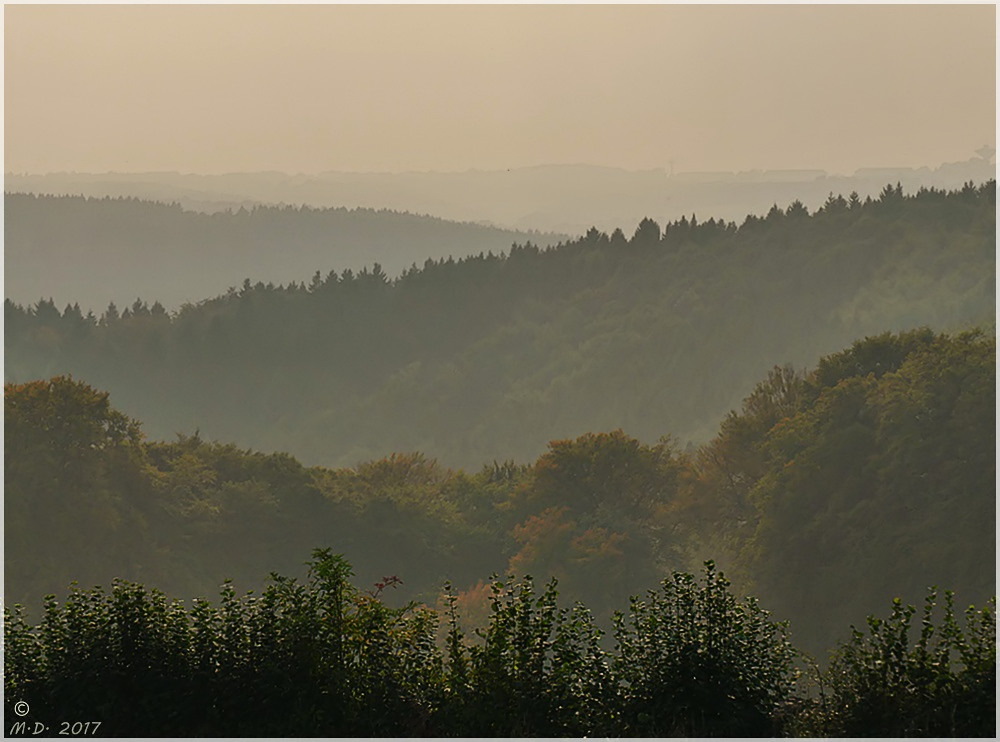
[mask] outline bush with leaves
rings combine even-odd
[[[922,612],[920,635],[914,643],[910,638],[911,620],[917,609],[896,599],[889,618],[868,617],[868,635],[852,627],[852,638],[837,649],[827,675],[828,697],[824,693],[826,728],[818,731],[835,736],[886,736],[993,737],[996,732],[996,614],[995,597],[980,611],[970,606],[966,613],[966,629],[963,633],[955,616],[952,593],[946,591],[942,618],[936,625],[937,591],[930,589]]]
[[[767,736],[780,734],[988,736],[995,731],[996,675],[995,599],[983,610],[968,609],[964,633],[959,627],[947,592],[943,620],[935,625],[936,593],[927,598],[919,640],[911,645],[908,632],[915,610],[896,600],[889,620],[869,618],[869,636],[857,631],[837,652],[827,673],[816,672],[821,691],[815,699],[793,695],[797,673],[785,623],[773,622],[751,597],[739,602],[711,561],[700,585],[691,574],[676,573],[615,617],[616,652],[602,649],[602,634],[586,606],[560,607],[554,579],[538,594],[530,577],[492,581],[488,623],[468,640],[460,627],[457,596],[446,588],[444,628],[435,612],[412,604],[392,609],[380,600],[394,578],[383,579],[371,593],[356,589],[348,561],[326,549],[314,551],[306,583],[273,574],[263,594],[238,596],[230,583],[224,585],[217,605],[200,598],[190,608],[134,583],[117,580],[109,591],[74,589],[62,604],[50,595],[38,625],[30,625],[19,605],[4,609],[4,707],[10,719],[19,700],[32,708],[24,733],[66,717],[101,722],[98,734],[116,736]]]
[[[29,626],[18,606],[5,610],[5,692],[8,717],[16,701],[27,701],[35,718],[44,722],[59,718],[103,720],[100,732],[117,736],[195,736],[223,734],[242,736],[380,736],[424,734],[441,686],[441,657],[433,641],[438,627],[435,613],[409,605],[395,610],[350,584],[351,570],[345,559],[326,550],[316,550],[310,566],[308,585],[275,575],[262,595],[238,597],[230,583],[223,586],[218,607],[201,598],[188,611],[178,602],[168,603],[162,593],[117,580],[108,595],[103,589],[74,590],[62,605],[50,596],[39,626]]]
[[[596,626],[589,610],[579,602],[571,608],[558,606],[555,578],[537,595],[530,575],[518,581],[511,577],[505,582],[495,578],[491,586],[489,625],[475,632],[479,640],[466,644],[455,609],[457,597],[448,594],[448,678],[450,723],[446,733],[473,736],[589,736],[614,733],[612,726],[614,694],[613,679],[600,644],[602,633]]]
[[[613,670],[622,684],[621,694],[622,732],[629,736],[770,736],[779,732],[777,720],[784,704],[790,700],[797,675],[793,665],[796,656],[787,638],[787,625],[773,622],[751,597],[739,602],[729,591],[729,581],[708,560],[703,585],[698,585],[691,574],[675,573],[661,583],[659,591],[649,591],[645,600],[632,597],[628,614],[615,614],[615,635],[619,644]]]

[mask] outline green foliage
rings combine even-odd
[[[395,276],[417,261],[508,249],[513,242],[539,238],[554,243],[562,236],[449,221],[431,216],[365,208],[321,208],[256,204],[253,208],[209,214],[166,203],[127,198],[93,198],[14,193],[5,192],[5,245],[11,296],[32,300],[36,292],[60,298],[67,296],[98,312],[115,297],[118,317],[154,324],[158,320],[155,298],[172,308],[192,300],[224,293],[235,277],[234,262],[246,267],[252,276],[286,284],[290,290],[307,289],[301,279],[311,277],[310,289],[322,283],[330,269],[370,265],[374,246],[384,269]],[[101,280],[80,282],[79,277],[93,275],[94,265],[101,265]],[[287,196],[255,199],[259,202],[288,201]],[[132,301],[136,295],[150,298],[151,307],[141,300]],[[88,190],[86,186],[62,192],[77,193]],[[326,264],[336,254],[337,267]]]
[[[873,736],[917,734],[987,736],[995,721],[995,600],[985,610],[968,609],[964,634],[954,618],[950,592],[941,624],[933,623],[935,594],[928,597],[919,639],[911,645],[907,636],[913,610],[896,601],[890,620],[869,619],[868,637],[855,630],[826,673],[819,673],[820,698],[796,695],[794,657],[784,623],[776,622],[751,598],[736,600],[725,577],[708,561],[703,585],[688,574],[677,572],[615,619],[616,650],[602,649],[602,633],[585,605],[560,606],[554,579],[539,594],[531,578],[492,580],[489,617],[470,639],[462,633],[455,594],[447,585],[444,627],[435,611],[412,603],[391,609],[380,598],[396,578],[385,578],[370,592],[356,588],[350,563],[329,549],[316,549],[305,582],[273,574],[263,593],[239,595],[227,580],[216,603],[197,598],[189,608],[139,584],[116,580],[109,591],[73,589],[63,603],[49,595],[41,619],[30,624],[17,604],[4,610],[4,696],[8,720],[19,700],[29,704],[28,730],[69,717],[101,722],[102,736],[151,736],[424,736],[773,736],[791,733]]]
[[[773,622],[752,597],[740,602],[729,592],[729,582],[710,560],[705,565],[705,583],[698,585],[691,574],[676,573],[662,582],[659,591],[648,591],[646,599],[632,598],[627,615],[617,613],[615,632],[619,647],[615,668],[624,685],[621,707],[626,735],[647,737],[666,736],[702,737],[713,736],[773,736],[779,733],[778,712],[791,698],[796,675],[793,665],[795,654],[787,638],[787,624]]]
[[[668,439],[650,447],[618,430],[609,433],[586,434],[574,440],[551,441],[547,452],[537,460],[526,479],[503,507],[510,517],[515,551],[508,565],[511,572],[557,575],[567,594],[592,606],[603,619],[631,593],[658,579],[660,564],[679,562],[678,545],[669,533],[665,511],[677,493],[683,465]]]
[[[5,611],[5,644],[9,656],[4,688],[9,717],[14,700],[28,701],[34,717],[48,721],[65,718],[104,720],[105,733],[117,736],[209,736],[220,733],[239,736],[384,736],[425,734],[422,718],[434,704],[440,679],[440,661],[434,643],[437,616],[412,604],[395,610],[353,588],[349,564],[328,550],[315,551],[306,585],[276,574],[262,595],[238,597],[229,582],[222,587],[218,606],[198,599],[188,611],[156,591],[148,592],[140,585],[117,580],[108,595],[100,587],[86,592],[75,589],[62,605],[50,596],[40,625],[28,627],[17,608]]]
[[[756,594],[796,626],[796,643],[819,657],[836,641],[838,629],[876,610],[887,593],[916,601],[929,583],[951,584],[966,601],[983,601],[994,591],[994,555],[995,529],[995,338],[975,330],[950,336],[923,330],[865,338],[843,352],[822,359],[815,371],[779,382],[786,372],[774,372],[723,425],[718,437],[697,453],[690,488],[679,498],[694,538],[729,557],[741,588]]]
[[[329,267],[328,229],[338,229],[336,210],[261,209],[239,216],[188,215],[194,222],[239,223],[239,252],[284,232],[313,232],[323,245],[299,278],[285,285],[249,280],[221,296],[218,289],[168,315],[146,307],[146,300],[90,318],[69,306],[63,313],[45,296],[32,305],[5,304],[5,376],[16,382],[67,372],[109,391],[127,413],[141,418],[155,438],[197,429],[262,450],[286,450],[308,463],[343,467],[405,451],[428,451],[447,466],[476,467],[493,458],[533,461],[551,440],[590,431],[625,429],[642,440],[655,440],[666,430],[683,440],[706,441],[724,416],[776,361],[802,366],[865,335],[925,325],[947,329],[994,321],[995,182],[960,191],[898,194],[843,210],[809,214],[799,205],[736,224],[684,218],[664,226],[645,218],[630,241],[620,229],[614,239],[596,230],[547,250],[528,243],[460,259],[443,258],[447,249],[392,280],[377,266],[354,272]],[[77,204],[97,224],[116,224],[115,203],[89,202]],[[382,243],[385,249],[416,241],[416,223],[407,232]],[[134,204],[136,220],[156,225],[155,209]],[[42,200],[7,197],[25,208],[41,208]],[[267,258],[287,262],[287,252],[268,245]],[[277,282],[283,263],[268,266]],[[40,233],[22,243],[45,244]]]
[[[675,519],[685,522],[689,540],[707,540],[712,552],[731,552],[738,549],[744,529],[755,513],[749,499],[750,491],[767,470],[769,458],[763,444],[769,431],[780,422],[794,415],[803,404],[808,389],[803,374],[788,365],[774,367],[743,402],[740,412],[731,411],[722,421],[718,435],[697,450],[687,465],[685,485],[673,509]],[[701,526],[706,522],[713,523],[712,532],[706,534]]]
[[[72,378],[59,378],[5,387],[6,443],[5,492],[7,598],[39,611],[41,595],[61,593],[67,583],[100,584],[114,577],[157,584],[172,594],[205,594],[230,575],[242,589],[263,587],[259,577],[270,569],[303,577],[297,544],[332,541],[356,555],[362,580],[370,582],[406,564],[399,597],[432,601],[445,577],[468,584],[506,562],[495,504],[508,498],[524,470],[511,464],[472,475],[447,470],[417,453],[366,463],[353,470],[308,469],[287,454],[264,454],[185,435],[170,443],[142,441],[137,423],[111,407],[108,395]]]
[[[111,408],[107,395],[69,378],[6,387],[6,597],[39,611],[41,594],[58,593],[67,583],[104,584],[113,576],[160,586],[172,595],[205,594],[230,575],[241,590],[262,588],[259,576],[271,569],[302,578],[296,544],[329,542],[352,554],[364,585],[398,571],[402,580],[391,600],[437,602],[438,586],[451,579],[466,616],[486,615],[488,589],[479,576],[498,569],[558,578],[565,597],[586,603],[603,626],[628,597],[675,570],[717,554],[742,592],[754,594],[794,625],[796,645],[822,659],[843,625],[862,620],[889,593],[913,601],[928,583],[953,585],[964,601],[981,602],[993,592],[994,509],[995,340],[977,331],[948,336],[919,331],[862,339],[808,373],[777,366],[723,423],[718,437],[700,449],[679,453],[668,438],[649,446],[619,430],[557,441],[531,466],[495,462],[471,474],[447,468],[418,453],[400,454],[347,469],[306,468],[289,455],[258,453],[185,435],[170,443],[142,441],[135,422]]]
[[[973,606],[966,611],[966,629],[963,633],[954,614],[952,592],[946,592],[943,614],[936,623],[937,593],[932,587],[927,596],[921,617],[920,636],[914,641],[910,637],[911,621],[916,609],[895,599],[890,616],[883,620],[869,615],[867,635],[852,627],[852,637],[837,650],[829,671],[824,733],[830,736],[957,737],[991,737],[996,735],[996,624],[995,599],[978,612]]]
[[[144,525],[137,491],[141,485],[143,449],[139,424],[110,406],[109,395],[66,376],[19,385],[4,385],[4,477],[5,553],[9,595],[22,599],[25,577],[36,592],[33,597],[60,589],[72,580],[101,581],[128,568],[143,548],[137,535]]]
[[[591,613],[579,602],[570,609],[558,606],[555,579],[538,595],[529,576],[518,582],[512,576],[507,582],[493,581],[488,626],[476,632],[480,641],[465,649],[457,626],[453,621],[449,637],[450,697],[456,726],[448,730],[463,736],[589,736],[612,732],[613,682],[600,647],[601,631],[595,627]]]
[[[934,334],[928,327],[897,334],[887,332],[855,342],[847,350],[822,358],[810,380],[810,387],[818,394],[823,388],[836,386],[841,380],[853,377],[864,378],[871,374],[876,378],[897,370],[911,353],[925,348],[933,342]]]
[[[307,468],[289,454],[258,453],[184,434],[171,443],[144,442],[137,422],[111,407],[108,394],[67,376],[5,386],[5,578],[9,610],[5,622],[7,698],[24,697],[39,713],[104,711],[121,701],[120,728],[144,734],[152,708],[165,707],[162,733],[442,735],[555,735],[848,733],[979,734],[995,702],[994,609],[969,615],[962,635],[947,598],[943,625],[933,628],[929,600],[919,641],[909,645],[906,601],[932,583],[954,585],[964,601],[986,599],[995,581],[995,337],[977,330],[947,336],[924,329],[868,336],[805,372],[775,366],[707,445],[680,454],[668,437],[650,446],[617,430],[557,440],[530,466],[507,460],[468,474],[417,453],[399,453],[339,469]],[[775,358],[811,359],[860,328],[966,322],[992,301],[995,196],[993,183],[951,194],[886,190],[877,202],[832,201],[814,216],[799,204],[740,226],[683,219],[664,230],[646,219],[632,238],[596,232],[552,251],[517,245],[508,255],[430,262],[392,282],[380,269],[315,276],[310,286],[253,285],[171,315],[140,301],[97,318],[43,299],[27,310],[5,303],[9,378],[66,368],[107,383],[128,410],[169,397],[171,430],[224,412],[232,430],[353,463],[374,450],[435,450],[450,459],[538,449],[564,431],[633,423],[645,434],[692,431]],[[785,632],[751,601],[737,602],[711,565],[704,586],[678,571],[617,619],[618,654],[609,654],[597,626],[632,594],[699,556],[721,553],[737,582],[794,625],[796,645],[818,655],[889,594],[902,595],[889,621],[874,621],[837,654],[819,700],[791,697],[791,653]],[[303,581],[296,544],[329,542],[354,555],[362,585],[399,570],[367,593],[351,585],[352,567],[329,551],[317,552]],[[554,581],[538,594],[531,579],[485,585],[476,579],[503,565],[511,572],[558,577],[563,594],[591,606],[559,607]],[[435,614],[406,600],[434,601],[445,578],[466,589],[450,595],[443,646]],[[217,606],[200,599],[187,609],[139,583],[160,584],[171,594],[202,595],[230,574]],[[115,575],[111,589],[53,595],[70,581],[104,584]],[[236,597],[270,567],[280,570],[257,596]],[[480,607],[487,618],[474,639],[462,628]]]

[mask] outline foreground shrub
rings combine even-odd
[[[740,603],[728,590],[730,582],[708,561],[703,585],[698,585],[690,574],[677,573],[662,582],[659,591],[649,591],[645,600],[632,598],[628,614],[615,614],[615,635],[619,644],[614,669],[622,685],[621,694],[622,733],[629,736],[771,736],[778,733],[779,711],[790,700],[796,675],[793,665],[796,656],[787,638],[786,624],[773,622],[751,597]]]
[[[463,736],[588,736],[613,733],[614,700],[613,679],[600,644],[602,634],[588,609],[578,602],[571,608],[557,606],[556,580],[552,580],[538,596],[531,576],[520,581],[492,582],[488,626],[476,631],[478,640],[467,646],[458,626],[454,598],[449,595],[449,709],[450,721],[444,733]]]
[[[677,572],[614,618],[615,650],[602,647],[603,635],[585,605],[559,606],[555,579],[539,593],[530,577],[492,582],[488,622],[470,638],[461,632],[456,596],[447,590],[444,635],[435,612],[412,605],[392,609],[379,600],[391,577],[367,593],[352,586],[350,564],[328,550],[316,550],[305,583],[274,575],[264,593],[239,597],[227,582],[216,605],[200,598],[189,608],[141,585],[116,580],[110,591],[74,589],[61,605],[50,595],[38,624],[29,624],[19,606],[4,609],[4,680],[6,718],[25,726],[4,729],[11,736],[32,736],[40,723],[58,735],[58,720],[91,721],[98,736],[353,736],[573,736],[993,736],[995,732],[996,676],[995,599],[983,610],[968,609],[963,632],[954,616],[951,593],[946,594],[943,617],[935,624],[936,593],[927,597],[919,638],[911,643],[908,632],[915,609],[896,601],[889,619],[869,618],[867,635],[857,631],[837,650],[826,673],[813,666],[818,694],[795,695],[795,653],[787,641],[786,624],[772,621],[753,599],[737,600],[729,591],[729,582],[707,561],[704,582]]]
[[[996,631],[995,598],[980,611],[971,606],[966,612],[966,628],[963,633],[954,614],[952,593],[946,591],[943,615],[936,626],[934,620],[938,594],[932,589],[925,600],[919,638],[911,644],[910,625],[916,609],[896,599],[887,620],[869,616],[867,635],[852,627],[852,638],[835,652],[826,680],[830,688],[823,732],[835,736],[890,736],[995,737],[996,727]]]
[[[61,606],[50,596],[39,626],[29,626],[18,607],[5,611],[5,695],[9,719],[16,700],[30,704],[29,722],[71,718],[102,721],[99,733],[117,736],[360,736],[423,735],[441,683],[441,660],[434,643],[437,626],[436,614],[411,606],[393,610],[350,585],[351,570],[345,559],[326,550],[315,551],[306,585],[275,575],[262,595],[237,597],[231,585],[224,584],[218,606],[199,599],[188,609],[140,586],[116,580],[109,595],[99,588],[88,591],[74,590]]]

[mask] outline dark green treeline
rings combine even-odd
[[[829,671],[801,678],[784,624],[777,623],[751,599],[736,600],[725,577],[708,561],[703,582],[677,572],[614,616],[614,651],[601,650],[601,633],[585,605],[560,606],[554,580],[539,592],[531,579],[496,581],[491,585],[489,620],[470,638],[460,628],[454,596],[447,600],[444,618],[420,605],[390,609],[374,593],[353,586],[349,563],[328,550],[316,550],[305,583],[274,575],[261,595],[239,596],[227,583],[216,605],[200,599],[189,608],[136,584],[117,582],[110,593],[74,591],[63,604],[50,598],[41,621],[32,626],[17,609],[5,611],[5,701],[11,736],[30,736],[39,725],[69,733],[85,724],[88,736],[418,736],[579,737],[602,736],[991,736],[995,734],[996,672],[995,600],[979,611],[970,607],[962,628],[947,594],[941,612],[933,592],[927,596],[918,637],[909,628],[914,609],[896,602],[888,619],[869,618],[868,632],[856,631],[839,647]]]
[[[301,553],[309,544],[328,543],[350,556],[364,585],[394,574],[404,581],[392,594],[436,605],[440,585],[450,579],[465,615],[475,622],[487,616],[488,587],[482,580],[493,571],[558,577],[565,596],[585,601],[605,627],[613,611],[664,576],[714,557],[742,590],[792,622],[794,643],[822,660],[847,625],[861,622],[894,595],[916,604],[933,583],[954,589],[963,604],[984,602],[995,592],[995,339],[975,330],[953,336],[918,330],[870,337],[824,359],[808,374],[777,366],[722,424],[716,437],[698,449],[680,450],[668,436],[651,445],[618,430],[553,441],[535,463],[494,462],[471,472],[450,469],[418,453],[401,453],[348,468],[306,467],[287,454],[262,454],[188,435],[171,442],[146,441],[137,423],[111,406],[108,394],[66,376],[5,387],[5,577],[8,601],[38,607],[42,595],[61,592],[72,579],[87,587],[120,577],[160,587],[173,596],[205,595],[230,576],[240,589],[261,588],[260,577],[272,570],[301,577]]]
[[[888,185],[878,199],[833,196],[812,215],[798,202],[737,224],[686,217],[665,226],[645,218],[631,235],[593,231],[577,240],[542,250],[528,243],[460,260],[432,259],[391,281],[378,265],[356,272],[334,269],[319,252],[313,279],[284,285],[246,281],[235,244],[231,263],[233,291],[170,314],[151,295],[93,316],[43,300],[30,307],[5,303],[5,379],[16,383],[68,373],[113,393],[117,407],[142,420],[149,435],[166,439],[198,429],[209,439],[232,440],[258,450],[285,451],[310,464],[349,466],[400,451],[422,451],[451,467],[473,468],[493,459],[535,460],[550,440],[621,428],[643,440],[654,440],[665,431],[701,443],[777,361],[803,367],[865,335],[926,325],[947,332],[994,320],[995,181],[949,193],[925,189],[909,196]],[[288,210],[277,215],[290,224],[314,224],[313,216]],[[81,201],[82,211],[108,207]],[[199,273],[198,259],[190,260],[189,271]]]
[[[20,302],[53,296],[61,308],[66,300],[98,313],[115,300],[122,310],[137,294],[171,309],[222,293],[246,276],[282,284],[304,278],[336,256],[337,267],[358,269],[378,259],[389,274],[397,275],[416,261],[510,249],[511,242],[531,240],[549,246],[566,236],[504,229],[382,209],[360,208],[322,208],[258,205],[210,214],[182,209],[178,204],[117,197],[52,196],[4,192],[4,250],[7,297]]]

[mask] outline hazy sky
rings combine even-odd
[[[931,165],[968,159],[981,144],[996,144],[995,5],[801,6],[644,5],[640,6],[315,6],[71,6],[5,5],[5,170],[19,172],[172,170],[209,173],[266,169],[308,173],[330,170],[437,170],[494,169],[550,163],[592,163],[636,169],[675,166],[676,171],[817,168],[846,173],[865,166]]]

